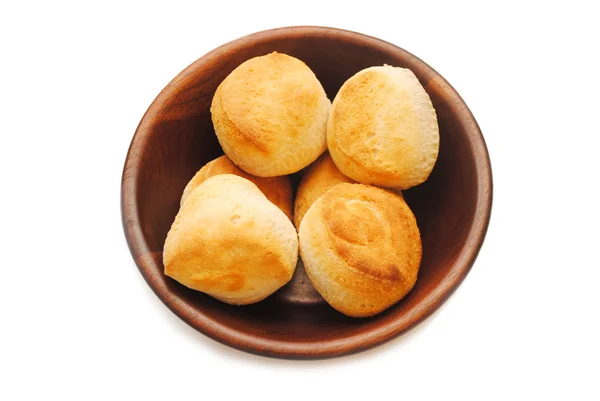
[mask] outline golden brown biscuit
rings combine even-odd
[[[301,221],[306,212],[317,199],[334,186],[341,183],[355,183],[355,181],[341,173],[331,158],[328,152],[322,155],[313,163],[302,177],[297,192],[294,204],[294,224],[298,230]],[[402,192],[397,189],[390,189],[399,195],[403,196]]]
[[[165,274],[188,287],[205,293],[224,302],[232,304],[250,304],[264,299],[290,280],[296,267],[298,256],[298,243],[296,230],[285,214],[265,197],[254,183],[236,175],[222,174],[208,179],[191,192],[176,217],[166,239],[163,256]]]
[[[275,52],[264,56],[253,58],[243,63],[227,76],[217,89],[212,101],[211,110],[212,119],[217,137],[226,155],[241,169],[256,176],[267,177],[291,174],[300,170],[312,162],[326,150],[326,124],[331,103],[317,78],[307,65],[296,58]]]
[[[306,212],[317,199],[334,186],[341,183],[354,183],[355,181],[343,175],[335,165],[332,160],[328,152],[322,155],[311,165],[303,176],[298,187],[294,203],[294,225],[298,228]]]
[[[327,137],[329,151],[335,163],[342,173],[358,182],[391,188],[406,189],[424,182],[428,177],[437,159],[439,146],[439,130],[435,111],[428,95],[412,71],[402,68],[384,66],[368,68],[357,73],[344,83],[333,102],[328,122]]]
[[[192,191],[210,177],[221,174],[233,174],[247,179],[255,184],[271,202],[277,206],[292,220],[292,211],[293,197],[291,184],[288,176],[283,176],[266,178],[262,177],[257,177],[247,173],[237,167],[227,156],[224,155],[213,160],[202,167],[194,176],[187,185],[184,190],[180,203],[181,206]]]
[[[300,254],[310,280],[317,290],[332,307],[348,316],[359,317],[371,316],[383,311],[405,296],[413,287],[416,281],[421,260],[422,250],[420,235],[414,215],[401,197],[390,191],[367,185],[342,183],[329,190],[312,205],[303,218],[299,232]]]

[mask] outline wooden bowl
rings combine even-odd
[[[490,162],[485,143],[477,123],[463,100],[444,78],[418,58],[398,47],[378,39],[352,32],[322,27],[290,27],[256,33],[223,45],[197,60],[172,80],[151,105],[141,121],[132,141],[123,170],[121,201],[123,226],[132,255],[144,278],[157,295],[173,312],[190,325],[211,338],[241,350],[268,356],[292,358],[315,358],[336,356],[363,350],[388,340],[413,327],[434,312],[452,293],[462,281],[472,266],[484,239],[490,217],[492,200],[492,182]],[[223,153],[214,133],[209,109],[214,92],[223,79],[244,60],[274,51],[283,52],[303,60],[315,73],[332,100],[344,81],[360,70],[370,66],[387,64],[410,68],[417,76],[429,94],[437,112],[440,130],[440,149],[438,161],[429,179],[423,184],[405,192],[406,199],[416,216],[423,240],[423,257],[417,284],[404,299],[380,315],[366,319],[349,318],[332,309],[313,289],[300,265],[292,282],[260,303],[241,307],[227,305],[183,286],[163,274],[162,253],[165,238],[178,210],[180,197],[187,182],[201,166]]]

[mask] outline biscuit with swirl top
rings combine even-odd
[[[333,308],[351,317],[368,317],[384,311],[401,299],[412,289],[416,282],[422,255],[422,244],[415,217],[403,198],[391,191],[367,185],[343,183],[337,185],[320,197],[310,208],[301,222],[299,232],[300,254],[310,280],[317,290]]]

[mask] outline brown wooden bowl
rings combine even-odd
[[[348,31],[321,27],[290,27],[256,33],[223,45],[200,58],[173,79],[151,105],[141,121],[130,146],[123,173],[121,200],[123,226],[132,255],[144,278],[157,295],[173,312],[190,325],[213,339],[245,351],[270,356],[292,358],[315,358],[336,356],[363,350],[381,343],[413,327],[435,311],[460,284],[472,266],[484,239],[490,217],[492,200],[492,182],[490,162],[485,143],[477,123],[463,100],[444,78],[422,61],[399,47],[375,38]],[[203,164],[223,154],[214,133],[209,109],[214,92],[223,79],[244,60],[273,51],[287,53],[304,61],[315,72],[332,100],[344,81],[360,70],[370,66],[387,64],[409,68],[416,74],[431,97],[439,119],[440,149],[438,161],[429,179],[423,184],[405,192],[406,199],[416,216],[423,240],[423,257],[419,277],[415,287],[404,299],[380,315],[366,319],[355,319],[344,316],[327,305],[312,288],[300,265],[292,282],[260,303],[241,307],[231,306],[183,286],[163,274],[162,253],[165,238],[178,210],[180,197],[187,182]]]

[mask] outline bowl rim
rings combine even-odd
[[[163,89],[151,104],[139,123],[132,140],[125,161],[121,183],[121,215],[124,232],[130,251],[139,270],[148,284],[163,303],[186,323],[210,338],[237,349],[264,356],[298,359],[312,359],[334,357],[363,351],[388,341],[416,326],[436,311],[454,292],[470,271],[485,239],[491,215],[493,186],[491,164],[486,144],[477,122],[461,96],[443,77],[427,64],[402,48],[380,39],[353,31],[321,26],[290,26],[257,32],[231,41],[200,57],[181,72]],[[399,53],[422,66],[426,74],[436,78],[439,84],[458,111],[457,118],[465,127],[474,158],[478,189],[474,217],[465,242],[450,270],[446,279],[441,281],[403,318],[398,318],[374,329],[337,339],[316,342],[282,341],[234,330],[199,312],[184,300],[172,294],[156,275],[152,265],[160,262],[162,252],[151,252],[142,232],[137,204],[137,180],[142,153],[138,151],[146,146],[148,129],[152,126],[157,113],[174,91],[176,84],[197,69],[226,53],[267,40],[274,40],[278,38],[303,37],[308,35],[319,36],[334,36],[339,40],[349,41],[388,52]]]

